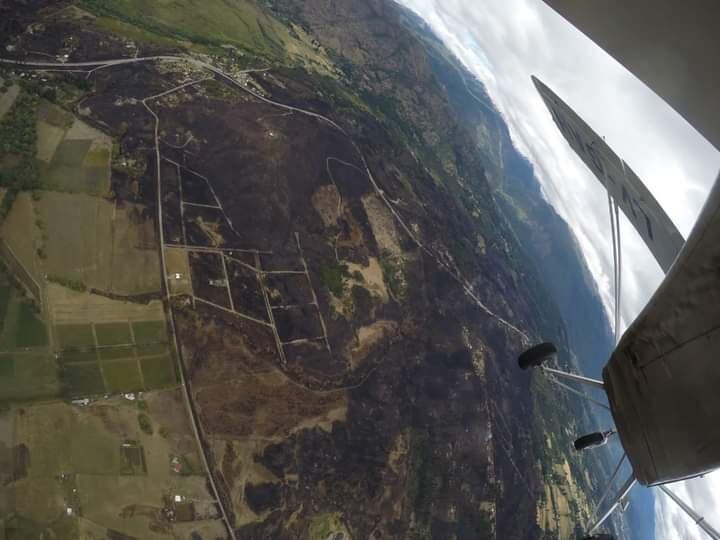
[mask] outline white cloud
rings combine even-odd
[[[717,502],[720,491],[720,471],[715,471],[704,478],[692,480],[668,486],[674,493],[686,502],[692,502],[693,509],[704,517],[708,524],[720,531],[720,515]],[[655,502],[656,522],[656,538],[664,540],[683,540],[695,538],[706,540],[706,536],[700,532],[697,526],[677,504],[664,494],[657,493]]]
[[[720,153],[646,86],[540,0],[398,0],[421,15],[465,65],[485,84],[491,97],[507,121],[514,143],[532,162],[546,198],[566,220],[576,235],[609,314],[613,303],[612,278],[612,252],[606,194],[601,186],[570,148],[554,124],[529,78],[535,74],[580,114],[637,173],[683,233],[687,237],[720,168]],[[662,272],[628,221],[621,217],[623,256],[623,320],[625,327],[640,312],[663,278]],[[674,486],[693,505],[706,510],[707,518],[720,513],[720,472],[710,477]],[[698,531],[670,501],[657,494],[658,538],[703,538]]]

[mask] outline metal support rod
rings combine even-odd
[[[616,226],[617,254],[617,284],[616,307],[616,327],[615,329],[616,337],[615,341],[617,345],[618,340],[621,336],[620,330],[622,309],[621,310],[622,302],[622,249],[620,231],[619,206],[616,199],[614,202],[614,206]]]
[[[556,375],[562,377],[591,386],[596,387],[594,388],[604,389],[604,385],[602,381],[597,380],[586,377],[579,375],[568,373],[557,369],[551,368],[545,366],[541,366],[542,370]]]
[[[609,214],[611,229],[613,257],[614,281],[614,300],[615,298],[614,307],[614,344],[617,344],[618,333],[617,322],[618,275],[617,272],[618,267],[617,250],[616,229],[613,208],[613,198],[608,190],[607,198],[608,202]],[[605,178],[605,179],[607,183],[607,178]]]
[[[573,388],[563,383],[555,378],[555,376],[549,376],[548,379],[554,383],[570,392],[579,396],[585,399],[590,402],[606,409],[606,410],[610,410],[610,407],[606,404],[589,396],[588,395]]]
[[[684,510],[687,515],[694,520],[697,525],[711,538],[715,540],[720,540],[720,533],[705,521],[705,519],[696,512],[664,485],[660,485],[659,488],[679,506]]]
[[[594,534],[611,515],[625,498],[637,482],[637,481],[632,473],[616,497],[613,503],[609,508],[593,525],[590,529],[587,534],[590,535]]]
[[[624,452],[614,471],[603,494],[599,500],[597,504],[597,508],[600,508],[605,499],[609,493],[616,478],[626,458],[626,454]]]

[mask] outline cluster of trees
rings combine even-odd
[[[23,91],[0,123],[0,155],[4,158],[0,172],[0,187],[4,187],[12,191],[33,190],[40,188],[39,172],[36,159],[37,143],[37,134],[36,127],[39,98],[32,94]]]
[[[83,282],[76,280],[64,278],[60,276],[54,275],[48,275],[47,280],[65,287],[78,292],[84,292],[87,290],[87,286]]]

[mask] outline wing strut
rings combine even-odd
[[[657,486],[680,507],[688,516],[692,518],[699,527],[711,538],[715,540],[720,540],[720,533],[705,521],[705,519],[696,512],[664,485]]]
[[[622,503],[637,482],[637,481],[632,473],[615,498],[612,505],[608,509],[592,526],[588,531],[588,535],[593,535]]]

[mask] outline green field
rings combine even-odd
[[[158,343],[167,343],[167,337],[165,321],[144,321],[140,322],[132,322],[136,345],[144,345]]]
[[[55,326],[55,333],[59,348],[59,360],[61,364],[62,395],[66,397],[81,397],[104,393],[116,394],[144,389],[149,390],[175,384],[175,370],[168,349],[165,321],[128,321],[121,322],[86,324],[63,324]],[[9,373],[13,366],[9,360],[4,369]],[[134,344],[133,339],[139,344]]]
[[[74,119],[73,114],[53,104],[45,102],[40,106],[39,117],[52,126],[67,130],[72,126]]]
[[[14,377],[15,371],[15,364],[14,357],[9,354],[2,354],[0,357],[0,378]]]
[[[85,158],[84,165],[87,168],[105,168],[110,161],[110,153],[109,149],[105,148],[98,148],[96,149],[92,149],[87,153]]]
[[[18,317],[18,326],[16,334],[16,347],[42,347],[48,344],[47,330],[45,324],[39,317],[30,303],[25,302],[20,305]]]
[[[139,357],[152,356],[156,356],[162,354],[167,353],[168,349],[167,344],[163,343],[158,343],[154,344],[141,345],[136,348],[136,355]]]
[[[64,365],[60,373],[61,387],[61,392],[64,397],[72,398],[105,393],[105,387],[99,365],[97,364],[85,363],[87,364],[68,364]]]
[[[134,346],[117,346],[115,347],[111,347],[99,349],[100,356],[101,360],[113,360],[129,358],[134,358]]]
[[[54,397],[58,394],[59,386],[56,363],[50,354],[19,352],[0,355],[0,402],[11,401],[30,401],[38,399]]]
[[[92,326],[89,324],[64,324],[55,326],[55,335],[61,349],[70,348],[90,348],[95,347],[95,340],[93,335]]]
[[[143,389],[141,377],[136,360],[108,362],[103,364],[103,372],[108,385],[108,391],[113,393],[134,391]]]
[[[231,45],[249,52],[256,56],[284,64],[300,63],[324,72],[331,72],[330,63],[325,54],[313,47],[311,40],[297,27],[293,33],[283,24],[266,14],[250,0],[209,0],[199,3],[194,0],[175,0],[171,2],[160,0],[81,0],[81,6],[99,17],[98,24],[106,30],[125,35],[139,41],[152,42],[165,46],[172,45],[192,48],[204,52],[227,53],[220,46]]]
[[[159,388],[175,384],[176,382],[174,367],[170,357],[166,355],[154,357],[142,358],[140,361],[146,388]]]
[[[3,315],[0,327],[0,350],[7,351],[23,348],[29,348],[46,347],[48,342],[47,330],[33,303],[27,299],[14,287],[0,287],[0,315]]]
[[[9,304],[11,292],[11,287],[6,284],[0,283],[0,328],[3,327]],[[2,279],[1,275],[0,279]]]
[[[132,341],[129,325],[126,321],[121,323],[103,323],[95,324],[95,328],[98,344],[99,346],[115,345],[130,344]]]
[[[90,349],[82,351],[76,350],[71,350],[63,351],[60,355],[61,360],[63,363],[76,362],[97,362],[98,360],[97,349]]]
[[[81,0],[82,6],[94,13],[115,18],[158,36],[212,47],[225,43],[232,43],[256,51],[265,51],[268,47],[275,48],[278,53],[284,50],[283,39],[290,39],[287,30],[277,22],[263,14],[257,7],[247,0],[238,0],[232,3],[221,0],[207,0],[200,5],[192,0],[177,0],[171,3],[160,0]]]

